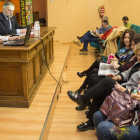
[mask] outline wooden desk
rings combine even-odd
[[[6,46],[0,45],[0,106],[7,107],[19,107],[28,108],[30,105],[35,95],[35,92],[34,92],[38,85],[43,75],[47,69],[47,67],[45,64],[44,48],[41,40],[37,38],[31,38],[25,46]],[[43,40],[45,49],[47,64],[50,65],[53,59],[53,37],[55,33],[55,27],[42,27],[40,33],[40,38]]]

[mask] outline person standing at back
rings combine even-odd
[[[10,2],[6,2],[5,4],[4,2],[3,8],[3,12],[0,12],[0,35],[13,34],[15,34],[26,33],[26,29],[27,31],[26,27],[21,26],[17,23],[16,18],[17,17],[13,16],[14,8],[15,10],[15,5]]]

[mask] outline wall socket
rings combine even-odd
[[[53,2],[53,0],[49,0],[52,2]]]

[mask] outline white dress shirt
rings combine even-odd
[[[0,34],[0,39],[2,39],[4,41],[8,41],[9,36],[1,36]]]

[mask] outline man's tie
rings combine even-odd
[[[12,29],[11,21],[12,20],[8,19],[9,29]]]

